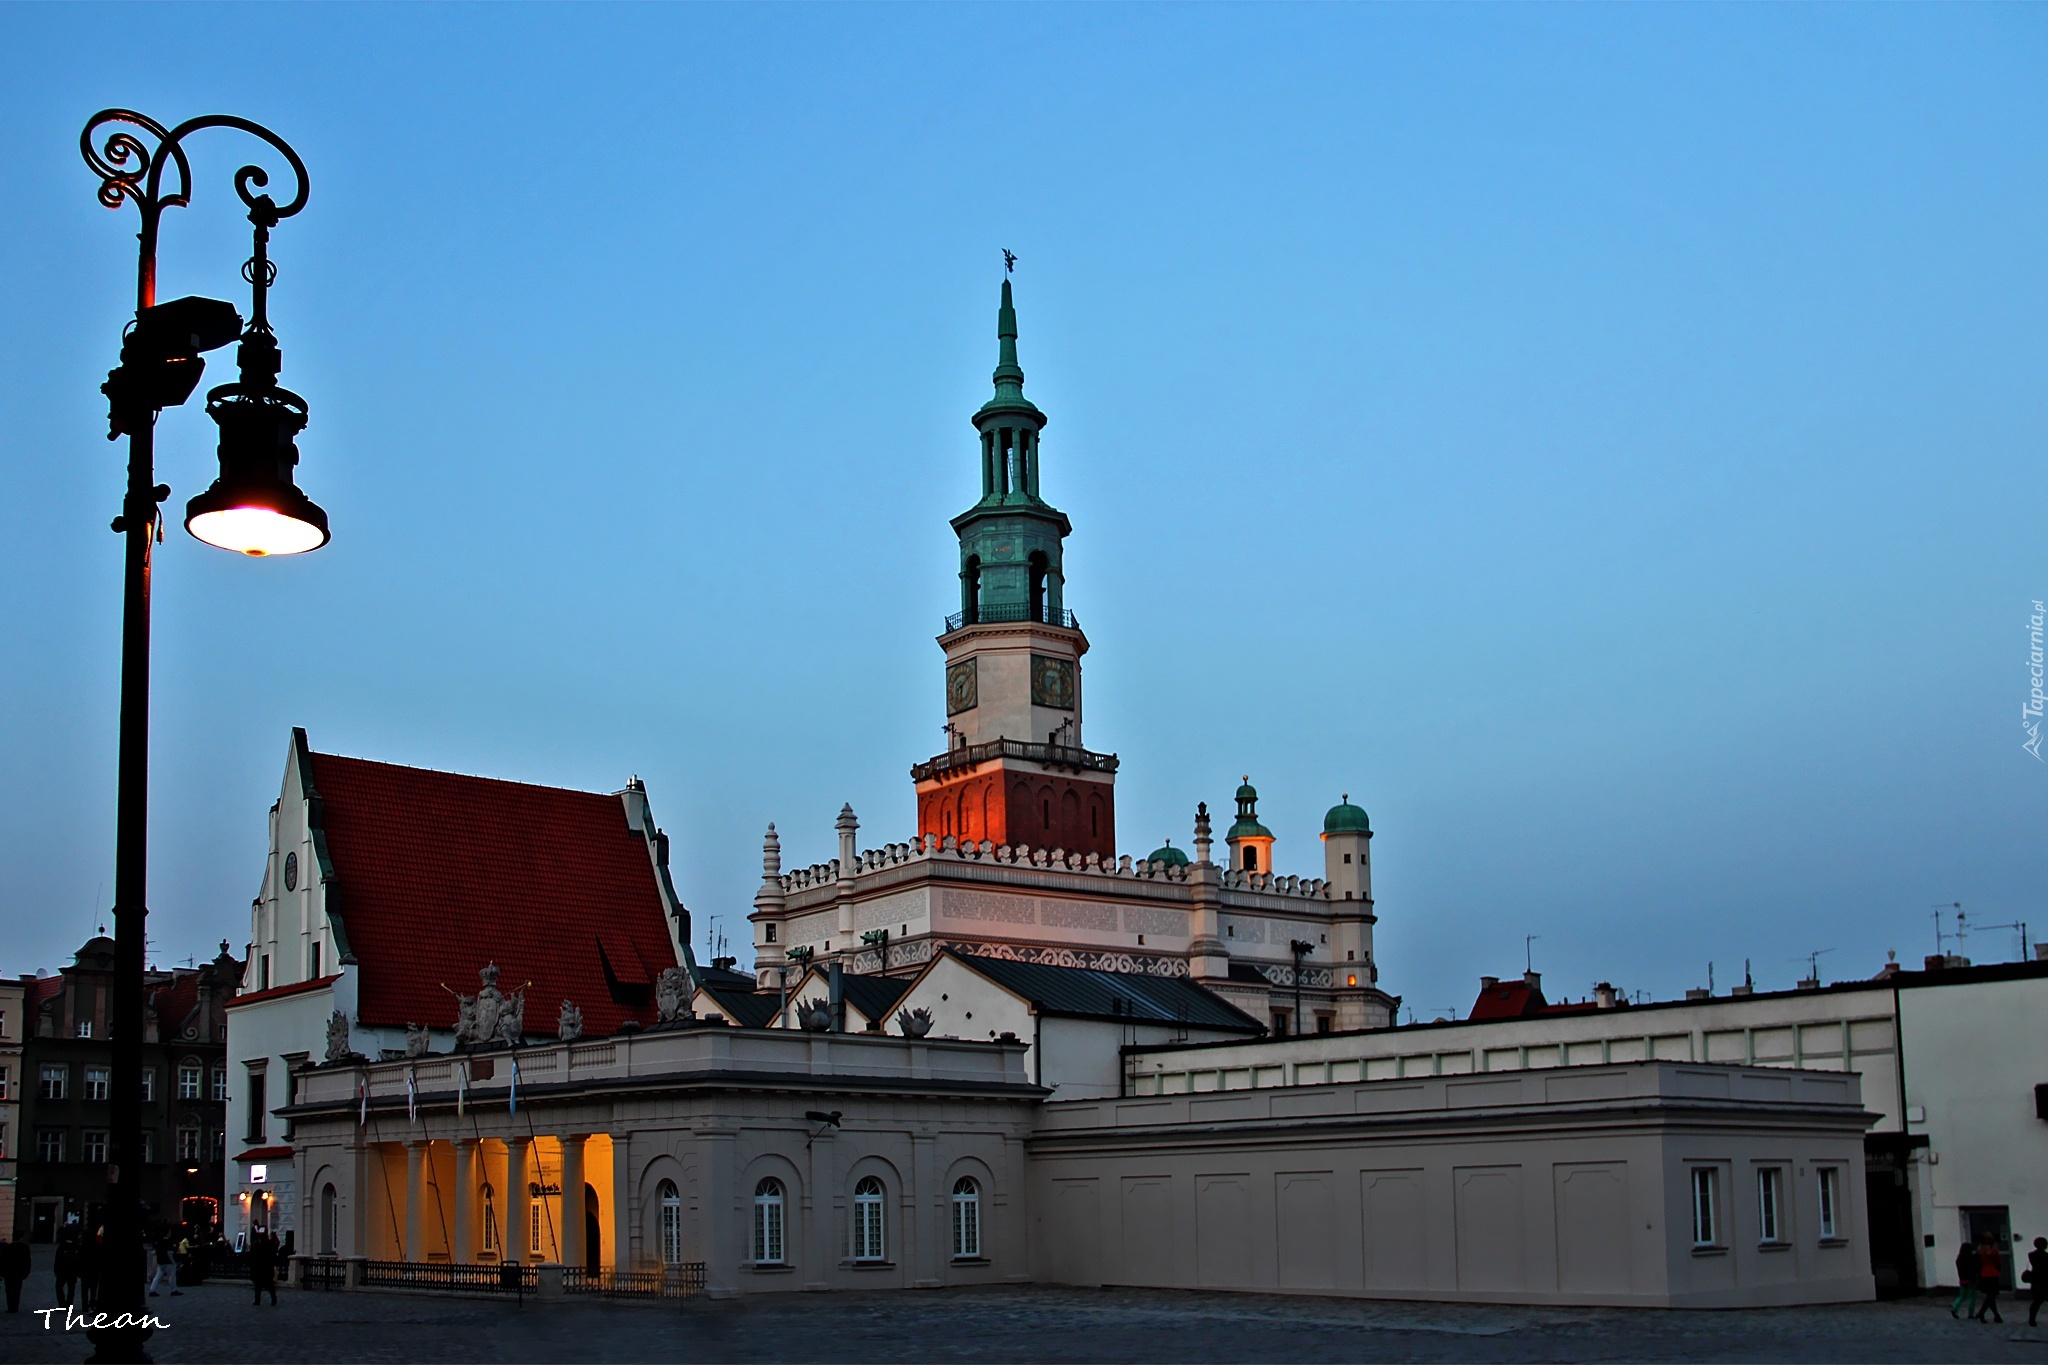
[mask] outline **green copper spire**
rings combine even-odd
[[[995,394],[980,411],[984,413],[996,411],[1019,411],[1036,417],[1041,428],[1045,423],[1044,415],[1023,395],[1024,374],[1018,361],[1017,350],[1018,328],[1011,283],[1006,277],[1002,283],[998,320],[999,360],[992,376]]]
[[[1011,282],[1003,280],[998,317],[999,359],[993,374],[994,394],[972,417],[979,439],[981,497],[972,508],[951,520],[961,542],[962,612],[954,620],[965,623],[1034,621],[1057,624],[1070,620],[1064,609],[1063,538],[1072,531],[1068,517],[1044,501],[1039,492],[1039,436],[1048,419],[1022,392],[1024,376],[1016,354],[1018,329]]]

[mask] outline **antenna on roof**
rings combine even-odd
[[[1541,935],[1525,935],[1525,972],[1533,971],[1532,945],[1534,940],[1541,937]]]

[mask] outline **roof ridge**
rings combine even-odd
[[[348,763],[412,773],[451,777],[503,786],[524,788],[539,791],[612,799],[620,794],[616,791],[594,791],[579,787],[569,787],[434,768],[418,765],[394,763],[389,761],[311,750],[314,759],[330,759]]]

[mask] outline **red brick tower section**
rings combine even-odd
[[[948,764],[955,755],[944,755],[912,769],[917,785],[920,835],[1062,850],[1115,858],[1114,756],[1070,750],[1047,761],[996,755],[977,763]],[[1007,742],[1002,747],[1018,750],[1048,750],[1051,746]],[[1059,757],[1092,762],[1059,763]]]

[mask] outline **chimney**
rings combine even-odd
[[[831,1032],[845,1032],[845,1004],[842,962],[835,958],[828,966],[828,1004],[831,1021],[829,1027]]]
[[[1611,1010],[1615,1008],[1616,1002],[1615,988],[1609,983],[1602,982],[1597,984],[1595,988],[1596,1008],[1603,1010]]]
[[[1490,990],[1496,988],[1499,983],[1499,977],[1487,975],[1480,978],[1482,991]]]
[[[1699,1001],[1711,999],[1711,992],[1704,988],[1692,988],[1687,990],[1685,997],[1687,1001]]]
[[[1540,991],[1541,974],[1531,970],[1525,972],[1523,979],[1525,986],[1532,992]]]
[[[2035,961],[2048,962],[2048,943],[2035,943],[2033,950]]]
[[[1820,980],[1816,977],[1809,977],[1799,981],[1796,988],[1802,991],[1817,991],[1820,987]]]

